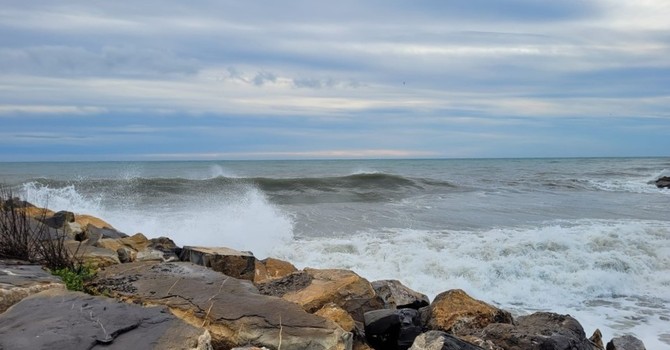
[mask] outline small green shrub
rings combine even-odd
[[[63,268],[50,271],[54,275],[61,277],[66,286],[68,290],[77,291],[85,291],[84,287],[85,283],[93,278],[96,274],[95,270],[91,267],[86,265],[82,265],[77,268],[73,269],[69,268]]]

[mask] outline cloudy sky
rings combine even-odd
[[[331,1],[99,1],[3,0],[0,10],[0,161],[45,160],[111,160],[488,157],[623,156],[668,156],[670,146],[670,3],[666,0],[542,0]]]

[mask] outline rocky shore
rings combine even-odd
[[[449,350],[454,349],[523,350],[638,350],[646,348],[638,338],[627,336],[604,340],[597,328],[589,338],[578,321],[569,315],[541,312],[518,317],[456,289],[443,292],[432,300],[394,280],[370,281],[350,270],[306,268],[299,270],[289,262],[271,258],[259,260],[253,254],[226,247],[180,247],[167,237],[149,238],[140,233],[130,236],[117,230],[100,218],[68,212],[53,212],[15,201],[11,205],[27,215],[30,225],[47,225],[50,235],[66,234],[65,248],[82,263],[96,270],[96,274],[85,285],[85,293],[67,290],[63,281],[40,266],[17,260],[0,259],[0,349],[274,349],[279,350],[302,349],[355,350],[376,349]]]

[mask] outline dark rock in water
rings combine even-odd
[[[430,304],[429,298],[424,294],[415,291],[403,285],[400,281],[394,280],[380,280],[371,283],[373,288],[379,297],[383,300],[385,308],[392,309],[412,308],[417,310]]]
[[[484,350],[484,348],[471,344],[445,332],[439,331],[429,331],[418,336],[409,350]]]
[[[422,328],[418,311],[414,309],[405,309],[395,310],[384,309],[366,312],[364,315],[365,323],[365,333],[366,339],[369,345],[378,350],[406,350],[413,344],[414,340],[421,332]]]
[[[47,226],[58,229],[65,227],[65,223],[75,222],[75,217],[74,213],[67,211],[59,211],[52,216],[44,219],[43,221]]]
[[[670,176],[665,176],[656,180],[655,183],[658,188],[670,188]]]
[[[613,338],[606,346],[606,350],[647,350],[642,341],[631,335],[624,335],[626,336],[617,337]]]
[[[210,336],[208,331],[190,325],[170,314],[165,307],[155,307],[145,308],[121,302],[108,298],[91,296],[83,293],[60,290],[49,290],[34,295],[21,301],[0,316],[0,349],[191,349],[195,348],[204,350],[208,348]]]
[[[594,350],[591,342],[587,339],[583,329],[579,322],[571,316],[545,312],[538,312],[530,315],[518,317],[515,324],[508,324],[496,323],[490,324],[478,335],[483,339],[488,340],[498,346],[507,350],[527,350],[531,349],[544,350]]]

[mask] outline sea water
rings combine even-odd
[[[576,158],[566,159],[343,160],[277,161],[138,162],[0,163],[0,181],[36,205],[98,216],[127,234],[141,232],[150,237],[169,236],[180,245],[225,246],[253,252],[259,259],[270,256],[285,259],[300,267],[352,269],[369,280],[396,279],[432,298],[444,291],[460,287],[473,296],[520,315],[542,310],[575,316],[589,335],[599,327],[607,340],[617,335],[632,334],[642,339],[649,349],[670,349],[670,190],[655,188],[653,181],[662,176],[670,176],[670,158]]]

